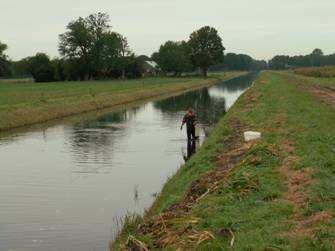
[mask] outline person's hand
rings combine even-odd
[[[180,129],[181,131],[183,128],[183,126],[181,126]]]

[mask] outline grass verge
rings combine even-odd
[[[157,97],[161,95],[172,94],[198,88],[215,83],[220,79],[226,80],[242,74],[244,72],[228,72],[224,74],[217,74],[207,78],[196,77],[186,78],[151,78],[123,81],[104,81],[82,82],[33,83],[26,83],[8,82],[4,80],[0,82],[0,131],[61,118],[80,113],[102,109],[141,100]]]
[[[335,240],[334,204],[335,196],[335,108],[301,86],[315,86],[314,79],[283,72],[267,72],[262,73],[255,85],[246,92],[220,122],[197,154],[168,181],[153,206],[143,218],[136,217],[132,220],[127,220],[119,238],[113,243],[113,250],[139,249],[194,250],[225,250],[229,249],[240,250],[334,250]],[[254,130],[262,132],[262,140],[250,143],[243,142],[242,134],[246,130]]]

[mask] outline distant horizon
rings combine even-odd
[[[67,24],[80,16],[84,17],[97,12],[107,12],[111,18],[112,30],[120,33],[127,37],[131,50],[137,55],[145,55],[149,56],[158,49],[161,44],[169,40],[177,41],[186,40],[193,31],[205,25],[213,26],[218,30],[226,49],[225,53],[247,54],[258,60],[268,60],[277,55],[308,55],[316,48],[321,48],[326,55],[335,53],[334,43],[335,39],[335,16],[332,12],[335,8],[335,0],[325,0],[320,3],[309,0],[302,0],[297,3],[288,0],[284,0],[279,4],[275,4],[274,1],[258,0],[246,8],[245,2],[241,0],[225,3],[219,0],[213,0],[211,5],[203,2],[198,3],[188,0],[172,0],[168,2],[161,0],[144,0],[136,2],[129,0],[120,1],[114,0],[98,0],[94,2],[82,0],[80,4],[61,0],[56,2],[50,1],[36,0],[32,3],[15,0],[2,0],[0,4],[0,41],[7,44],[9,48],[6,54],[13,60],[19,60],[42,51],[52,57],[59,57],[58,48],[58,35],[65,32]]]

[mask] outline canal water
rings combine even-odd
[[[74,251],[97,250],[106,250],[109,242],[114,236],[119,227],[118,221],[127,213],[141,213],[151,205],[163,185],[196,150],[204,139],[208,127],[214,124],[231,106],[236,100],[252,83],[256,75],[250,74],[210,87],[162,100],[149,102],[129,108],[103,114],[93,118],[65,121],[52,126],[30,129],[0,139],[0,250],[36,251],[43,250],[70,250]],[[193,107],[200,123],[200,140],[196,145],[187,143],[185,131],[180,131],[180,125],[184,112],[189,107]]]

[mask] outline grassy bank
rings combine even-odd
[[[215,83],[219,79],[228,79],[244,73],[240,72],[228,72],[230,73],[212,75],[208,78],[195,77],[185,78],[148,78],[135,80],[121,81],[103,81],[81,82],[34,83],[28,83],[16,82],[1,80],[0,85],[0,131],[60,118],[80,113],[106,108],[167,94],[180,92],[201,87]]]
[[[335,231],[334,213],[335,185],[335,105],[309,88],[325,88],[316,84],[314,79],[283,72],[263,72],[255,85],[244,94],[221,121],[196,155],[169,180],[153,206],[144,218],[137,217],[126,219],[124,228],[119,238],[114,244],[113,249],[139,248],[148,249],[188,250],[192,249],[211,250],[334,250]],[[247,130],[261,131],[263,135],[261,140],[249,143],[243,142],[242,134]],[[335,87],[335,78],[326,80],[327,91],[331,85]]]

